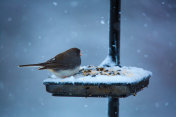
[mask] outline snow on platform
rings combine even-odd
[[[93,66],[84,66],[80,68],[80,72],[79,73],[75,75],[64,79],[58,78],[56,76],[49,78],[45,80],[44,79],[44,84],[62,84],[67,83],[71,84],[80,83],[91,84],[89,83],[100,84],[122,84],[130,84],[137,83],[141,81],[149,78],[152,74],[150,71],[145,70],[141,68],[133,67],[120,67],[116,66],[110,67],[105,67],[97,66],[99,67]]]

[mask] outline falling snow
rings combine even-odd
[[[101,24],[105,24],[105,21],[103,20],[100,21]]]
[[[41,37],[39,34],[38,39],[42,39],[42,35]]]
[[[139,49],[137,49],[137,53],[141,53],[141,50]]]
[[[142,15],[145,16],[146,16],[146,13],[143,12]]]
[[[53,2],[53,5],[56,6],[59,4],[57,2]]]
[[[28,42],[28,46],[31,46],[33,44],[30,42]]]
[[[166,101],[164,105],[167,106],[170,104],[167,102]]]
[[[0,49],[3,49],[5,47],[2,45],[0,45]]]
[[[11,22],[13,20],[12,17],[10,17],[6,20],[9,22]]]
[[[157,101],[155,104],[156,109],[157,108],[161,107],[160,106],[160,105]]]
[[[68,14],[68,10],[64,10],[64,13],[67,14]]]
[[[4,83],[2,82],[0,82],[0,89],[3,90],[4,88]]]
[[[144,54],[144,58],[148,58],[150,56],[148,54]]]
[[[40,0],[36,2],[24,0],[19,2],[12,0],[5,0],[0,3],[1,20],[0,29],[0,76],[1,74],[0,82],[1,99],[0,108],[0,117],[5,117],[40,116],[44,117],[51,116],[71,117],[73,113],[78,117],[90,117],[94,116],[99,117],[106,117],[108,113],[107,110],[107,98],[96,98],[92,99],[88,98],[64,98],[54,97],[47,93],[41,81],[48,77],[51,73],[46,70],[42,71],[37,71],[37,68],[32,68],[20,69],[16,66],[23,63],[36,63],[45,61],[64,50],[65,50],[71,47],[79,47],[83,52],[82,61],[82,65],[92,64],[97,65],[105,58],[108,52],[109,24],[109,1],[105,0],[94,0],[90,1],[82,0],[50,0],[46,1]],[[139,0],[135,2],[131,0],[127,1],[123,1],[121,8],[122,12],[121,19],[121,48],[120,53],[121,57],[121,65],[131,66],[131,65],[143,67],[150,70],[151,69],[154,74],[153,78],[150,80],[149,87],[134,98],[124,99],[120,100],[121,105],[120,116],[129,117],[127,116],[138,117],[149,116],[164,117],[174,117],[176,112],[176,95],[175,90],[176,74],[175,70],[176,62],[176,53],[175,55],[176,45],[175,33],[176,29],[175,23],[176,19],[176,0]],[[111,63],[105,60],[103,64],[109,64]],[[76,80],[72,77],[66,80]],[[164,90],[167,94],[162,94]],[[97,103],[95,107],[91,105]],[[96,77],[88,77],[92,79]],[[70,113],[66,113],[69,109]]]
[[[147,22],[146,24],[145,22],[144,27],[147,28],[148,26]]]
[[[70,3],[71,7],[77,7],[78,6],[78,2],[77,1],[73,1]]]
[[[162,5],[166,4],[164,3],[166,2],[161,2]]]
[[[89,106],[86,104],[83,106],[86,108]]]

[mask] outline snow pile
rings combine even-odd
[[[121,67],[115,66],[109,67],[105,67],[97,66],[99,67],[93,66],[82,66],[79,73],[73,76],[63,79],[58,78],[54,77],[44,80],[44,83],[74,83],[104,83],[108,84],[113,83],[126,83],[126,84],[139,82],[145,79],[150,77],[153,74],[149,71],[147,71],[141,68],[133,67]]]
[[[100,65],[101,66],[107,66],[105,65],[111,66],[115,66],[115,64],[112,60],[112,58],[108,55]]]

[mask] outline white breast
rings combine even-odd
[[[79,72],[80,68],[80,66],[76,67],[75,69],[61,70],[57,70],[49,69],[50,71],[54,73],[57,77],[63,78],[71,76]]]

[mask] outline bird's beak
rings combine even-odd
[[[80,51],[80,56],[82,56],[82,53]]]

